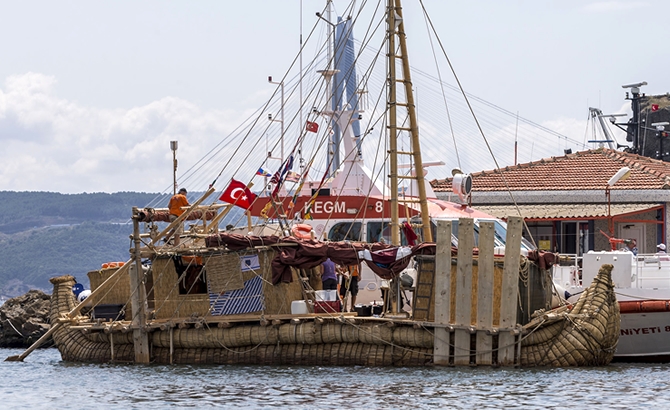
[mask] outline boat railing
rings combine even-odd
[[[575,254],[559,254],[559,262],[553,266],[552,274],[554,282],[559,284],[567,289],[571,288],[580,287],[582,286],[582,256]]]
[[[666,254],[638,254],[634,259],[633,274],[631,278],[631,283],[632,287],[641,288],[670,288],[670,255]]]

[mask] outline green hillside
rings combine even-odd
[[[77,225],[38,228],[12,235],[5,235],[0,241],[0,257],[5,263],[0,264],[0,288],[6,291],[2,294],[9,293],[3,285],[20,281],[28,288],[37,288],[47,291],[51,288],[48,278],[67,274],[74,275],[81,283],[87,283],[86,273],[91,270],[98,269],[104,261],[124,261],[128,259],[130,245],[129,236],[132,232],[132,224],[115,224],[95,222],[85,222]]]
[[[19,192],[1,191],[0,196],[0,283],[0,299],[17,296],[35,288],[50,292],[52,287],[49,278],[70,273],[88,287],[87,271],[99,269],[102,263],[113,261],[127,261],[132,244],[128,236],[132,233],[131,213],[133,206],[167,207],[169,196],[149,193],[121,192],[112,194],[102,193],[64,194],[45,192]],[[234,223],[240,219],[241,211],[238,207],[221,224]],[[192,202],[199,196],[197,192],[188,195]]]
[[[63,224],[74,224],[88,221],[111,222],[125,222],[130,218],[132,206],[146,206],[150,204],[155,207],[166,207],[169,200],[169,195],[163,195],[147,193],[121,192],[112,194],[102,193],[64,194],[48,192],[22,192],[0,191],[0,233],[10,234],[24,231],[34,228]]]

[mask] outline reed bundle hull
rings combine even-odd
[[[312,315],[292,318],[270,319],[258,316],[255,321],[225,322],[210,320],[150,323],[147,329],[149,333],[151,362],[169,364],[216,364],[360,366],[420,366],[433,365],[435,332],[436,323],[407,320],[375,318],[360,318],[342,315]],[[566,308],[558,313],[545,313],[525,326],[526,331],[516,340],[522,343],[514,363],[523,366],[586,366],[607,364],[611,361],[619,330],[618,305],[614,296],[610,276],[611,267],[605,266],[592,285],[569,312]],[[135,362],[133,331],[128,322],[106,323],[93,323],[81,316],[78,320],[66,321],[62,319],[77,303],[71,290],[76,281],[71,275],[52,279],[54,286],[51,315],[52,323],[62,322],[62,326],[52,335],[64,361],[85,362]],[[478,364],[476,358],[471,364]]]

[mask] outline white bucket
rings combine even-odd
[[[296,314],[307,314],[308,312],[307,305],[305,301],[303,300],[295,300],[297,301],[292,301],[291,306],[291,313],[295,315]]]

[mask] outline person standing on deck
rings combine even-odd
[[[358,285],[360,274],[360,265],[351,265],[340,271],[342,275],[342,280],[340,288],[340,295],[343,300],[343,311],[353,311],[356,303],[356,297],[358,293]],[[350,310],[346,308],[346,296],[348,292],[351,294],[351,306]]]
[[[337,290],[337,276],[336,271],[335,264],[329,257],[322,265],[322,273],[321,277],[323,286],[323,290]]]
[[[180,216],[184,213],[183,207],[191,206],[190,205],[186,196],[187,192],[186,188],[181,188],[178,193],[171,197],[168,205],[170,222],[173,222]],[[174,238],[173,242],[175,246],[180,244],[180,236],[183,232],[183,223],[181,223],[177,226],[170,232],[169,236]]]

